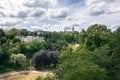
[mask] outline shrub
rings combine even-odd
[[[57,58],[59,53],[60,52],[56,51],[42,50],[38,52],[33,55],[33,66],[37,69],[46,68],[50,68],[52,64],[52,67],[55,67],[57,63]]]

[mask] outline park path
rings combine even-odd
[[[7,77],[5,76],[10,76],[18,74],[23,74],[27,73],[25,74],[30,73],[42,74],[47,73],[53,73],[50,71],[37,71],[33,70],[31,71],[14,71],[6,73],[4,73],[0,74],[0,78]]]

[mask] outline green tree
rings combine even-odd
[[[108,69],[108,73],[109,71],[108,76],[109,74],[109,79],[107,80],[120,80],[120,75],[119,77],[120,73],[120,27],[115,31],[114,31],[112,36],[110,37],[112,37],[111,40],[110,45],[112,52],[110,61],[111,63],[110,62],[110,67]]]
[[[0,41],[1,45],[6,43],[7,42],[7,38],[5,37],[1,37]]]
[[[3,30],[1,28],[0,30],[0,38],[5,36],[5,34]]]
[[[49,68],[56,67],[58,56],[59,52],[57,51],[43,50],[42,50],[38,52],[33,55],[33,65],[36,69]]]
[[[98,65],[103,68],[107,68],[108,65],[110,61],[110,58],[111,54],[110,56],[111,51],[108,45],[106,45],[99,48],[96,48],[93,53],[93,61]]]
[[[24,68],[25,69],[27,65],[27,63],[26,56],[23,54],[12,54],[10,57],[10,62],[11,62],[18,65],[22,70]]]
[[[102,68],[100,68],[95,64],[94,63],[92,60],[92,56],[91,53],[85,50],[81,50],[74,52],[70,50],[68,50],[66,51],[61,53],[60,60],[60,64],[58,66],[58,70],[57,68],[56,74],[59,79],[60,80],[105,80],[106,76],[106,70]]]
[[[98,48],[105,45],[109,43],[110,39],[111,32],[110,29],[107,29],[107,26],[98,24],[96,24],[91,26],[85,31],[83,30],[80,34],[81,37],[80,41],[81,39],[80,43],[84,43],[89,50],[95,50],[93,49]]]
[[[15,36],[20,34],[20,30],[16,29],[17,28],[13,28],[7,32],[7,36],[10,40],[11,39],[15,38]]]
[[[82,46],[83,43],[84,45],[85,39],[87,36],[85,30],[83,29],[79,34],[79,42]]]
[[[0,47],[2,45],[5,40],[5,34],[3,30],[1,28],[0,31]],[[3,37],[4,37],[4,38],[3,39]]]

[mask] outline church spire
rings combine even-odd
[[[74,25],[72,28],[72,32],[74,32]]]

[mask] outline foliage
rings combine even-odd
[[[110,57],[110,67],[108,69],[108,73],[109,77],[108,80],[120,80],[120,75],[119,77],[120,73],[120,26],[115,32],[114,30],[112,37],[111,35],[112,38],[110,44],[110,45],[112,52],[110,53],[112,53]]]
[[[0,38],[5,36],[5,34],[3,30],[1,28],[0,30]]]
[[[34,54],[33,57],[33,63],[35,68],[37,69],[46,68],[44,67],[52,68],[50,67],[55,67],[57,63],[57,58],[59,53],[60,52],[56,51],[55,51],[44,50],[40,51]]]
[[[20,30],[13,28],[9,30],[4,30],[0,29],[0,72],[2,72],[14,70],[19,68],[32,67],[32,63],[35,68],[41,69],[39,68],[52,68],[56,69],[55,74],[58,80],[109,80],[120,80],[120,76],[119,78],[120,72],[120,27],[114,31],[113,32],[104,25],[99,24],[95,24],[90,26],[85,31],[84,29],[80,32],[75,32],[77,31],[71,32],[49,32],[43,31],[38,34],[36,30],[32,32],[25,29]],[[45,41],[34,40],[31,42],[22,42],[14,36],[19,36],[17,35],[28,36],[37,36],[44,37]],[[79,46],[78,48],[73,50],[68,48],[70,44],[78,44]],[[62,54],[58,57],[58,52]],[[26,62],[27,63],[29,64],[27,66]],[[33,58],[33,63],[32,61]],[[49,79],[51,78],[46,78]]]
[[[11,39],[15,38],[15,36],[20,34],[20,31],[18,29],[14,28],[10,29],[12,30],[9,30],[6,34],[9,39]]]
[[[95,49],[93,53],[94,53],[93,56],[93,61],[102,68],[107,68],[109,66],[110,60],[110,52],[111,52],[109,47],[110,46],[107,45],[103,46],[99,48]]]
[[[47,47],[46,46],[45,42],[43,42],[36,40],[31,41],[33,42],[23,43],[22,43],[19,45],[20,53],[24,53],[22,54],[26,55],[27,58],[32,58],[32,57],[34,53],[40,51],[38,50],[43,50]]]
[[[37,80],[55,80],[52,76],[51,78],[49,74],[47,77],[43,78],[39,76],[35,79]]]
[[[107,26],[103,25],[96,24],[91,26],[85,31],[83,29],[82,32],[80,34],[80,43],[85,44],[86,47],[90,50],[95,50],[93,49],[98,48],[105,45],[109,43],[110,39],[111,32],[108,28],[107,30]]]
[[[66,50],[68,51],[63,51],[65,52],[61,53],[60,59],[60,63],[56,72],[56,74],[59,79],[60,80],[75,80],[73,79],[78,80],[104,80],[106,76],[106,70],[102,68],[100,68],[95,64],[94,64],[92,60],[92,56],[91,53],[85,50],[80,50],[75,52],[71,52],[71,50]]]
[[[41,80],[43,79],[39,76],[34,80]]]
[[[26,68],[27,64],[26,56],[23,54],[12,54],[10,57],[10,62],[11,62],[18,65],[19,66],[21,67],[19,68]]]

